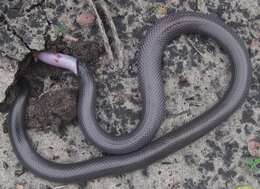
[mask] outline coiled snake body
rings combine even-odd
[[[176,13],[165,17],[155,24],[148,33],[140,49],[138,57],[139,75],[139,80],[143,103],[143,113],[142,120],[136,130],[127,136],[119,137],[111,137],[97,126],[94,109],[95,96],[95,88],[93,80],[85,65],[76,61],[76,59],[61,54],[39,53],[38,58],[44,62],[69,69],[79,76],[81,84],[78,106],[78,117],[81,128],[86,138],[90,140],[100,149],[112,155],[80,162],[67,164],[56,163],[45,159],[35,152],[25,131],[24,122],[25,110],[29,93],[29,86],[26,81],[20,82],[20,90],[10,114],[9,134],[14,151],[20,161],[26,168],[36,175],[52,181],[66,183],[77,182],[108,175],[115,175],[135,170],[148,165],[161,158],[173,153],[196,140],[204,135],[228,118],[243,101],[247,93],[251,74],[247,51],[235,33],[230,29],[221,21],[213,16],[196,13]],[[183,126],[156,140],[152,141],[154,135],[160,126],[163,120],[164,110],[164,93],[160,70],[164,47],[173,39],[182,34],[189,34],[196,33],[206,35],[215,39],[225,50],[230,55],[232,66],[232,79],[229,88],[223,98],[213,107],[198,117]]]

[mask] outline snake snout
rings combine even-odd
[[[37,62],[39,59],[41,62],[54,66],[66,69],[71,71],[76,74],[78,73],[77,68],[77,59],[74,57],[64,54],[60,53],[44,52],[38,52],[37,54],[36,52],[34,56]]]

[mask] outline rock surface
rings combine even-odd
[[[193,0],[189,1],[169,0],[131,0],[127,1],[119,0],[94,1],[62,0],[13,0],[0,2],[0,92],[1,105],[0,124],[3,128],[0,132],[0,188],[28,188],[37,189],[62,188],[66,189],[87,188],[159,188],[182,189],[232,189],[239,185],[250,185],[256,189],[260,187],[260,179],[256,176],[246,167],[245,162],[250,155],[247,149],[247,141],[260,132],[259,122],[260,104],[260,4],[258,0]],[[29,133],[39,153],[48,158],[60,162],[66,162],[77,161],[103,155],[99,151],[85,140],[77,126],[76,115],[76,106],[78,83],[78,79],[68,72],[34,62],[31,53],[35,51],[46,50],[63,52],[77,57],[83,62],[87,64],[93,75],[97,84],[97,99],[96,103],[97,119],[100,126],[113,135],[121,135],[131,132],[139,122],[141,117],[141,100],[138,85],[135,56],[141,41],[144,37],[147,30],[157,19],[169,13],[181,11],[195,11],[214,14],[235,30],[238,35],[242,38],[249,52],[253,70],[252,81],[247,99],[239,110],[218,128],[193,144],[153,164],[147,168],[115,177],[107,177],[89,181],[85,184],[63,186],[59,184],[46,181],[35,177],[24,169],[18,162],[12,150],[6,129],[6,112],[14,98],[16,81],[19,77],[26,77],[30,82],[33,88],[27,113]],[[202,113],[216,103],[223,95],[231,78],[229,68],[229,58],[214,41],[203,36],[189,35],[178,38],[166,48],[163,64],[163,71],[167,101],[167,117],[156,136],[159,137],[191,120]],[[82,25],[77,23],[77,18],[82,14],[92,14],[96,18],[94,24]]]
[[[8,88],[13,82],[15,77],[15,73],[17,72],[18,66],[16,61],[8,59],[8,58],[1,56],[0,57],[0,102],[4,101],[6,96],[6,94],[5,94]]]

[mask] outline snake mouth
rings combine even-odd
[[[47,64],[57,67],[69,70],[73,72],[73,73],[77,75],[78,74],[77,65],[77,60],[75,57],[60,53],[56,53],[44,51],[42,52],[38,52],[34,54],[34,58],[36,62],[40,61]]]

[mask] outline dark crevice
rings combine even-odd
[[[28,46],[27,42],[24,42],[26,41],[22,38],[24,37],[22,37],[18,34],[14,28],[11,28],[13,27],[8,24],[8,28],[12,31],[13,35],[17,37],[29,51],[33,51],[33,49],[31,49],[29,45]]]
[[[41,10],[44,14],[47,24],[47,26],[43,35],[45,40],[45,45],[46,47],[46,43],[48,38],[48,33],[51,27],[52,23],[48,18],[46,11],[45,12],[44,8],[40,7]]]
[[[0,26],[4,25],[5,23],[5,18],[4,13],[0,12]]]
[[[62,87],[56,90],[50,87],[45,91],[45,82],[47,78],[50,78],[52,83],[63,85],[70,79],[66,80],[65,78],[71,78],[76,81],[76,78],[72,77],[68,77],[69,73],[65,72],[60,69],[48,66],[39,62],[35,62],[34,59],[33,53],[29,53],[23,61],[19,62],[17,71],[13,82],[6,91],[6,97],[4,101],[0,105],[0,112],[4,113],[8,113],[15,99],[18,94],[19,84],[20,79],[26,79],[30,84],[30,95],[28,105],[26,111],[26,115],[25,119],[27,128],[37,128],[41,129],[46,128],[47,130],[50,124],[54,130],[54,131],[62,135],[62,132],[65,130],[64,126],[73,122],[75,118],[75,107],[77,92],[76,88],[70,87],[71,88]],[[67,102],[64,105],[63,100]]]
[[[8,30],[11,31],[13,35],[17,37],[22,43],[29,51],[33,51],[25,41],[16,31],[11,25],[8,21],[8,20],[4,15],[3,13],[3,21],[2,22],[6,25]],[[2,13],[3,12],[0,12],[1,15]]]

